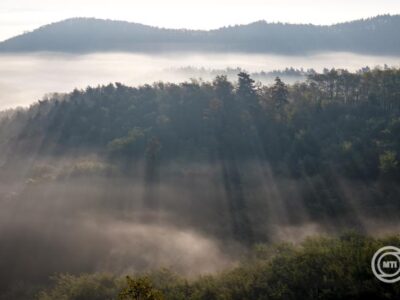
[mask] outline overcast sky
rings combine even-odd
[[[249,23],[257,20],[276,21],[295,23],[329,24],[373,16],[380,14],[395,14],[400,13],[400,0],[200,0],[144,0],[138,1],[130,0],[0,0],[0,40],[19,34],[27,30],[31,30],[39,26],[71,17],[92,17],[125,20],[163,27],[178,28],[210,29],[228,25]]]

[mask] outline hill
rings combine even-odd
[[[302,54],[323,51],[341,51],[374,54],[388,54],[395,55],[400,54],[400,41],[399,37],[400,15],[384,15],[371,18],[328,26],[273,23],[260,21],[246,25],[231,26],[209,31],[167,29],[120,21],[105,20],[89,18],[75,18],[47,25],[34,30],[12,38],[0,43],[0,52],[22,52],[43,51],[80,52],[117,51],[142,52],[167,51],[219,51],[294,54]]]
[[[248,74],[240,72],[237,82],[229,82],[225,76],[218,76],[212,82],[194,81],[179,84],[161,83],[132,87],[116,83],[45,98],[28,108],[3,112],[0,116],[0,215],[3,225],[0,229],[0,264],[0,299],[34,299],[30,297],[17,298],[3,293],[16,291],[29,292],[19,283],[46,284],[50,275],[63,273],[76,274],[110,271],[120,274],[125,270],[146,271],[168,265],[185,274],[224,270],[239,249],[251,249],[258,244],[283,240],[300,241],[310,234],[336,234],[349,229],[373,235],[385,232],[398,232],[400,165],[400,69],[374,70],[357,73],[335,70],[311,74],[308,81],[287,86],[278,78],[272,86],[256,85]],[[330,242],[322,248],[310,247],[319,254],[303,262],[303,252],[294,252],[283,268],[249,270],[246,281],[250,289],[260,291],[259,281],[252,281],[262,273],[269,287],[283,278],[289,285],[283,290],[262,290],[259,297],[250,297],[248,293],[229,292],[223,299],[264,299],[281,291],[288,295],[295,292],[302,299],[316,299],[303,294],[309,289],[298,288],[312,282],[332,300],[334,294],[346,300],[348,286],[364,287],[370,277],[375,282],[367,290],[374,296],[382,290],[368,271],[372,249],[365,247],[363,268],[348,269],[354,252],[342,252],[342,243]],[[321,267],[331,263],[328,270],[338,270],[337,276],[328,281],[321,274]],[[60,299],[58,292],[67,293],[55,287],[45,299]],[[332,282],[347,285],[342,289],[329,291]],[[236,281],[227,281],[227,285],[213,290],[219,294]],[[211,284],[200,291],[209,295]],[[69,299],[94,299],[88,295]],[[336,245],[339,252],[326,252]],[[182,299],[211,299],[206,296],[199,298],[185,297]],[[391,299],[400,294],[392,289]],[[324,259],[315,267],[315,258]],[[71,287],[74,292],[88,290]],[[296,266],[286,274],[287,266]],[[361,248],[348,247],[358,253]]]

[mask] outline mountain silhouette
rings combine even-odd
[[[24,52],[51,51],[71,53],[86,53],[104,51],[150,52],[175,51],[247,52],[258,53],[302,54],[331,51],[340,51],[369,54],[383,55],[395,55],[400,54],[400,15],[383,15],[376,17],[349,22],[326,26],[302,24],[269,23],[264,21],[260,21],[245,25],[240,25],[225,27],[213,30],[166,29],[128,22],[87,18],[74,18],[43,26],[33,31],[11,38],[0,43],[0,52]]]

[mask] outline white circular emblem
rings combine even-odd
[[[381,248],[376,252],[372,258],[371,263],[371,267],[372,271],[377,278],[381,281],[387,283],[394,283],[400,280],[400,249],[396,247],[392,246],[386,246]]]

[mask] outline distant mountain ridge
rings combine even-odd
[[[9,39],[0,43],[0,52],[24,52],[51,51],[73,53],[86,53],[104,51],[150,52],[169,51],[218,51],[243,52],[293,54],[303,54],[324,51],[341,51],[370,54],[400,55],[400,15],[383,15],[376,17],[327,26],[298,24],[268,23],[264,21],[260,21],[245,25],[230,26],[208,31],[202,30],[167,29],[127,22],[88,18],[76,18],[46,25],[35,30]]]

